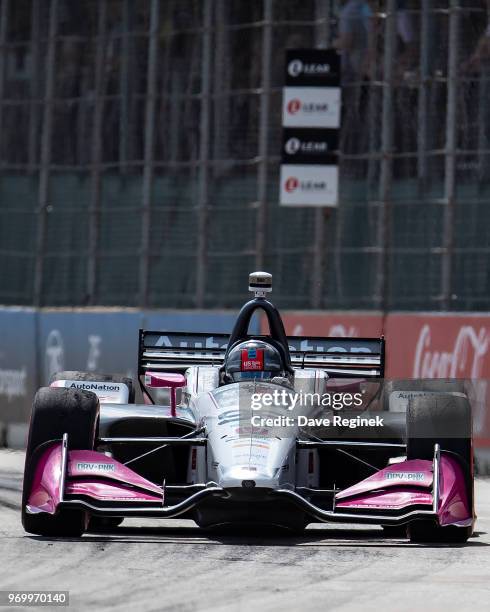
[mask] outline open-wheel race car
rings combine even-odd
[[[137,405],[133,380],[121,376],[62,371],[53,376],[49,387],[39,389],[33,403],[26,456],[21,519],[26,532],[48,536],[80,536],[92,525],[117,526],[126,517],[177,518],[193,519],[201,527],[274,525],[297,533],[313,522],[374,524],[383,526],[386,535],[407,535],[414,542],[466,542],[474,527],[472,429],[470,404],[461,381],[424,380],[384,381],[385,339],[287,337],[278,311],[265,296],[271,289],[271,275],[254,272],[248,284],[256,296],[242,307],[231,334],[139,331],[138,379],[145,402]],[[268,324],[268,334],[249,334],[251,318],[258,312]],[[299,410],[298,396],[309,399]],[[351,398],[336,405],[331,399]]]

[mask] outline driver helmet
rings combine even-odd
[[[227,356],[224,366],[224,382],[236,382],[254,379],[270,380],[276,377],[286,376],[279,351],[269,343],[259,340],[247,340],[239,343],[231,349]]]

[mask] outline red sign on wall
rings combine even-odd
[[[477,446],[490,447],[490,411],[486,409],[490,402],[490,315],[455,314],[445,315],[437,313],[391,314],[384,318],[378,313],[324,313],[292,312],[283,315],[287,335],[362,337],[377,337],[384,334],[386,341],[386,378],[450,378],[471,379],[474,428]]]

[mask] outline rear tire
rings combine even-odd
[[[90,372],[72,371],[61,371],[63,372],[58,372],[52,375],[50,379],[50,384],[58,380],[94,381],[95,382],[110,382],[123,384],[127,386],[129,390],[128,403],[133,404],[135,403],[135,388],[131,378],[116,374],[106,374]]]
[[[461,393],[466,394],[465,383],[465,379],[395,379],[385,381],[383,392],[383,411],[389,411],[390,396],[393,392],[400,391],[422,393],[432,393],[436,392],[443,393]]]
[[[55,388],[41,388],[36,394],[33,404],[26,453],[22,502],[22,523],[26,532],[46,536],[66,536],[79,537],[86,529],[88,521],[87,512],[79,510],[63,510],[53,515],[43,513],[30,515],[26,510],[37,460],[42,451],[39,447],[47,442],[62,439],[64,433],[68,434],[69,450],[94,450],[99,413],[99,404],[97,396],[92,392],[75,389]]]
[[[473,513],[473,462],[471,409],[467,396],[435,392],[422,396],[417,396],[409,399],[407,411],[407,459],[419,459],[432,460],[434,455],[434,444],[439,444],[441,449],[455,454],[463,469],[469,503]],[[433,521],[419,520],[408,525],[409,538],[412,542],[465,543],[473,531],[473,526],[464,527],[450,526],[441,527]]]

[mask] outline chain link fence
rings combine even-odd
[[[274,273],[276,300],[281,307],[302,308],[489,310],[490,302],[489,115],[490,33],[486,0],[387,0],[382,2],[311,0],[0,0],[0,303],[32,305],[115,305],[174,308],[236,307],[243,299],[244,280],[252,269],[263,268]],[[334,209],[281,208],[278,204],[281,110],[285,49],[335,46],[341,50],[343,70],[343,115],[340,151],[340,206]]]

